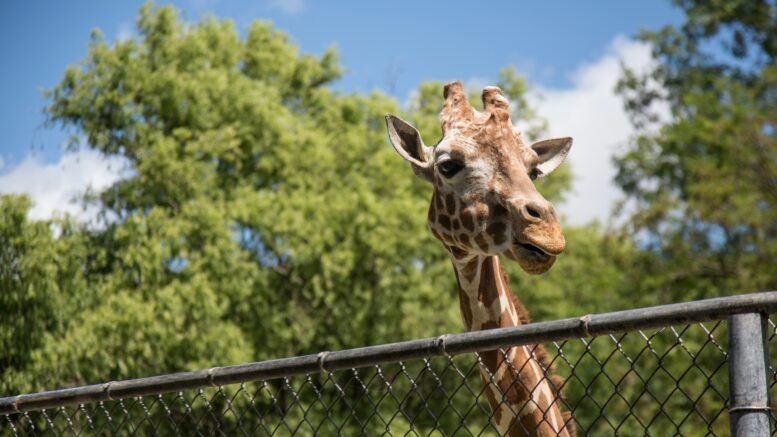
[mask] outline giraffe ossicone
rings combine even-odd
[[[508,281],[500,264],[499,255],[514,261],[528,274],[546,273],[566,247],[558,216],[553,207],[534,187],[534,179],[548,175],[561,164],[569,152],[573,140],[568,137],[544,140],[528,145],[517,128],[510,121],[509,103],[498,87],[486,87],[482,92],[483,112],[477,111],[470,105],[459,81],[445,85],[443,106],[440,116],[442,139],[432,147],[425,145],[420,134],[412,125],[389,113],[386,117],[389,140],[396,150],[410,165],[415,174],[433,185],[433,193],[428,215],[428,227],[435,237],[443,243],[453,263],[458,284],[462,318],[467,331],[522,325],[529,322],[526,310],[509,290]],[[487,387],[485,391],[493,412],[492,421],[503,435],[575,435],[573,419],[561,412],[558,384],[552,380],[548,366],[543,363],[545,352],[541,346],[524,346],[480,353],[481,375]]]

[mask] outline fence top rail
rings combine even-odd
[[[732,314],[749,313],[771,314],[777,312],[777,291],[765,292],[648,307],[530,324],[517,327],[443,335],[435,337],[293,357],[127,380],[0,398],[0,415],[87,403],[121,399],[260,380],[266,380],[322,372],[327,372],[443,355],[452,355],[515,346],[595,336],[613,333],[724,319]]]

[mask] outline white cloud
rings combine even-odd
[[[270,8],[279,10],[287,14],[293,15],[301,12],[305,9],[305,5],[304,0],[266,0]]]
[[[634,132],[623,106],[623,99],[615,93],[614,89],[621,74],[621,62],[635,71],[643,71],[650,67],[652,62],[649,45],[617,35],[610,44],[605,54],[595,62],[581,66],[571,75],[572,87],[563,89],[539,88],[540,97],[533,96],[532,100],[540,115],[548,119],[551,136],[574,136],[574,143],[569,157],[575,177],[573,189],[565,203],[558,208],[572,224],[583,224],[595,219],[606,222],[610,216],[614,202],[622,195],[612,181],[616,170],[610,161],[615,151],[625,143]]]
[[[130,22],[124,22],[119,25],[116,38],[118,42],[123,42],[128,40],[135,36],[135,30],[133,24]]]
[[[74,215],[85,221],[95,218],[96,210],[92,209],[84,210],[77,197],[88,188],[95,190],[103,190],[122,177],[126,167],[121,159],[113,158],[107,159],[94,150],[82,148],[79,151],[64,153],[56,163],[43,163],[37,155],[28,155],[21,163],[6,170],[0,177],[0,193],[28,194],[34,200],[34,205],[29,214],[31,219],[43,219],[50,218],[58,212],[66,212]]]

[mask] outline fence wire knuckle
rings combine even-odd
[[[777,325],[768,315],[777,312],[777,292],[760,293],[571,318],[511,328],[439,336],[389,344],[178,373],[43,392],[0,397],[0,436],[13,435],[264,435],[412,435],[481,436],[505,433],[532,434],[537,430],[517,418],[535,414],[538,426],[574,428],[578,435],[750,435],[755,428],[762,435],[771,435],[777,420],[769,399],[777,394],[777,373],[768,353],[777,351]]]

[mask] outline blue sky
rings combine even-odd
[[[679,23],[683,16],[666,1],[640,2],[627,0],[518,2],[417,2],[404,1],[378,2],[291,0],[185,0],[170,2],[192,21],[206,14],[233,20],[241,32],[253,19],[270,19],[306,52],[321,53],[328,45],[337,45],[346,73],[335,87],[343,91],[363,92],[378,88],[404,101],[422,79],[488,81],[501,68],[513,64],[548,100],[553,96],[572,98],[568,93],[603,75],[595,69],[608,58],[645,57],[648,50],[628,40],[641,29]],[[9,174],[23,170],[29,175],[36,167],[51,166],[63,160],[62,142],[65,134],[44,126],[42,89],[54,87],[67,65],[84,59],[91,29],[99,28],[109,40],[132,34],[140,1],[111,2],[87,0],[54,1],[0,2],[0,51],[4,59],[0,80],[0,118],[4,130],[0,142],[0,191],[28,191],[22,174],[9,180]],[[558,108],[554,109],[574,127],[573,117]],[[555,134],[553,108],[546,115]],[[572,101],[580,102],[582,95]]]

